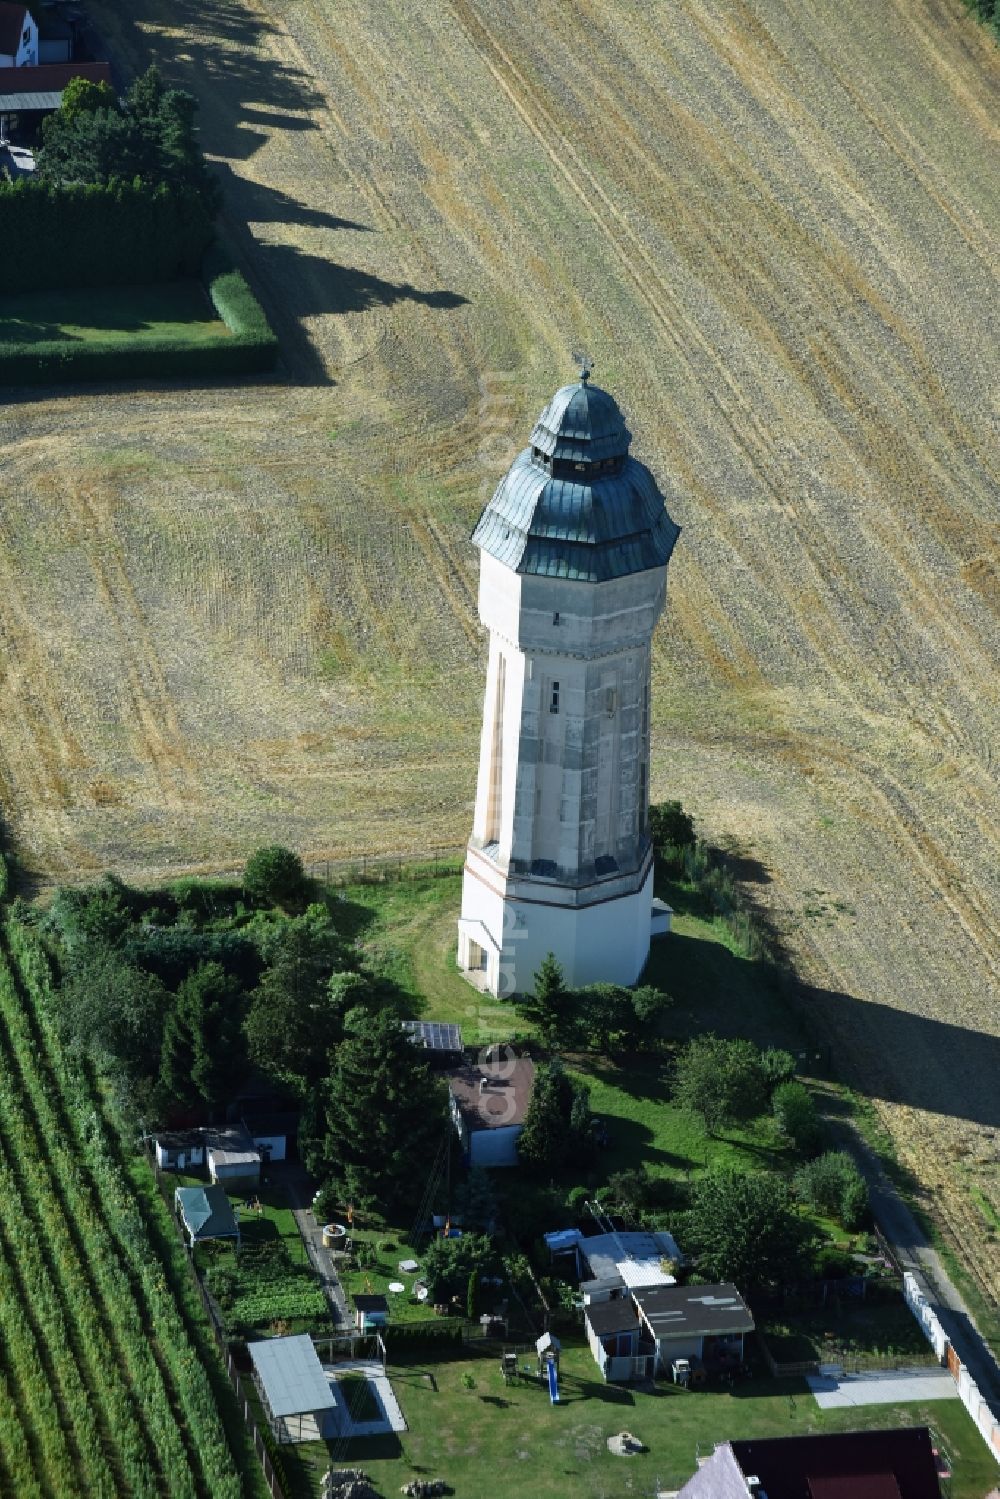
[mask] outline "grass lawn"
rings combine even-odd
[[[726,1439],[923,1424],[930,1424],[955,1467],[951,1499],[981,1499],[996,1479],[996,1466],[959,1401],[930,1402],[898,1407],[876,1406],[821,1412],[802,1381],[751,1380],[729,1393],[683,1391],[664,1384],[651,1395],[603,1385],[588,1349],[574,1346],[563,1350],[559,1406],[553,1408],[544,1387],[534,1378],[505,1387],[495,1355],[389,1366],[389,1374],[410,1430],[400,1436],[284,1449],[294,1499],[315,1495],[328,1461],[364,1468],[382,1494],[392,1494],[413,1477],[446,1479],[458,1499],[480,1499],[492,1490],[501,1476],[512,1492],[538,1499],[607,1499],[681,1485],[695,1470],[697,1457]],[[606,1438],[624,1429],[634,1432],[651,1450],[628,1461],[608,1453]]]
[[[461,873],[432,878],[391,880],[381,883],[360,883],[333,889],[334,913],[338,926],[354,935],[368,967],[396,984],[407,998],[414,1018],[460,1023],[466,1045],[506,1039],[516,1031],[523,1034],[532,1030],[529,1022],[510,1004],[479,993],[462,977],[456,962],[457,922],[461,901]]]
[[[361,954],[373,970],[396,983],[411,1002],[414,1018],[460,1022],[466,1043],[502,1039],[514,1032],[531,1035],[532,1024],[513,1004],[480,994],[462,977],[456,963],[457,922],[461,901],[461,872],[436,877],[351,884],[330,889],[337,925],[356,939]],[[671,994],[676,1002],[665,1024],[666,1035],[681,1040],[698,1031],[713,1030],[722,1035],[750,1036],[762,1045],[784,1046],[794,1051],[807,1050],[809,1043],[767,966],[741,956],[730,933],[694,891],[680,882],[660,879],[656,891],[674,907],[673,933],[653,944],[644,979]]]
[[[338,1276],[348,1299],[359,1294],[385,1295],[389,1303],[390,1322],[426,1321],[433,1318],[433,1309],[412,1299],[410,1294],[413,1282],[420,1277],[401,1272],[398,1267],[400,1260],[414,1259],[420,1262],[421,1255],[400,1232],[391,1228],[361,1229],[353,1224],[351,1231],[355,1252],[349,1269],[346,1260],[338,1261]],[[356,1253],[361,1246],[368,1246],[374,1257],[369,1264],[355,1266]],[[390,1293],[389,1284],[402,1283],[406,1286],[406,1293]],[[426,1249],[426,1237],[422,1245]]]
[[[32,344],[57,340],[84,341],[116,339],[140,344],[148,340],[197,343],[233,337],[214,309],[200,281],[193,278],[166,283],[142,286],[68,289],[0,296],[0,343]]]
[[[638,1056],[618,1066],[604,1059],[573,1057],[571,1071],[589,1085],[591,1111],[606,1123],[610,1144],[598,1156],[601,1173],[606,1175],[644,1163],[650,1175],[681,1177],[699,1174],[711,1165],[750,1168],[780,1167],[792,1159],[787,1143],[783,1141],[769,1115],[742,1127],[728,1127],[722,1136],[708,1137],[699,1119],[671,1103],[669,1082],[663,1060],[654,1057]]]

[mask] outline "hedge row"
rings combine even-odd
[[[463,1324],[455,1319],[443,1319],[440,1321],[390,1324],[382,1331],[387,1351],[401,1352],[410,1347],[451,1346],[461,1346],[463,1339]]]
[[[0,342],[0,385],[48,385],[92,381],[129,380],[260,373],[274,369],[279,345],[245,279],[224,252],[216,246],[205,259],[203,274],[208,294],[233,337],[210,342],[152,341],[137,345],[124,333],[102,339],[74,342],[57,340],[32,343]]]
[[[214,234],[211,214],[196,189],[174,184],[143,185],[142,181],[51,185],[26,177],[0,185],[0,242],[3,246],[4,292],[13,293],[72,287],[147,284],[195,275]]]

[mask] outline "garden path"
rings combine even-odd
[[[296,1223],[306,1248],[307,1253],[330,1305],[335,1323],[341,1331],[350,1329],[352,1322],[345,1295],[337,1274],[333,1258],[329,1250],[322,1242],[322,1227],[318,1224],[311,1207],[312,1200],[310,1179],[302,1166],[287,1162],[282,1171],[282,1177]]]

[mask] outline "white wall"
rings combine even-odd
[[[574,986],[603,981],[629,985],[637,981],[648,957],[653,876],[651,867],[639,891],[583,907],[547,905],[502,892],[532,889],[532,894],[545,895],[545,886],[538,882],[489,880],[490,872],[478,873],[479,863],[471,852],[463,884],[462,919],[481,921],[500,950],[498,962],[491,953],[486,977],[490,991],[504,997],[532,990],[535,973],[550,950],[559,958],[567,983]]]
[[[33,17],[27,12],[24,25],[26,36],[22,36],[15,54],[0,54],[0,67],[7,66],[15,66],[36,65],[39,61],[38,29]]]
[[[269,1147],[268,1159],[273,1162],[286,1160],[286,1137],[283,1133],[279,1135],[253,1135],[254,1146],[261,1151]]]
[[[921,1276],[907,1270],[903,1277],[904,1297],[939,1359],[947,1365],[955,1380],[959,1396],[996,1461],[1000,1464],[1000,1414],[983,1394],[951,1344],[934,1310],[930,1297],[930,1289]]]
[[[919,1323],[940,1362],[945,1363],[948,1338],[923,1288],[911,1271],[906,1271],[903,1277],[903,1290],[904,1298],[911,1311]]]
[[[686,1358],[690,1360],[699,1360],[703,1357],[704,1336],[689,1336],[673,1339],[656,1339],[658,1364],[664,1373],[669,1373],[671,1363],[678,1358]]]

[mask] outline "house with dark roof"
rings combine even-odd
[[[753,1317],[736,1288],[730,1284],[677,1286],[668,1284],[633,1288],[626,1294],[589,1302],[584,1308],[584,1325],[591,1350],[605,1380],[617,1382],[644,1380],[668,1371],[675,1360],[683,1358],[705,1366],[739,1364],[743,1359],[745,1334],[754,1330]]]
[[[450,1106],[452,1121],[461,1141],[467,1165],[487,1167],[513,1166],[518,1163],[517,1142],[522,1130],[534,1083],[535,1067],[531,1059],[501,1055],[495,1057],[465,1064],[448,1075]]]
[[[107,62],[78,62],[48,63],[36,66],[22,65],[3,65],[3,58],[0,52],[0,137],[30,139],[37,131],[42,117],[59,109],[63,92],[69,82],[76,78],[83,78],[91,82],[112,85],[111,69]]]
[[[721,1444],[678,1493],[678,1499],[780,1499],[941,1499],[941,1489],[929,1431],[925,1426],[908,1428],[734,1441]]]
[[[0,0],[0,68],[11,68],[35,65],[39,60],[38,28],[29,10],[23,5]]]

